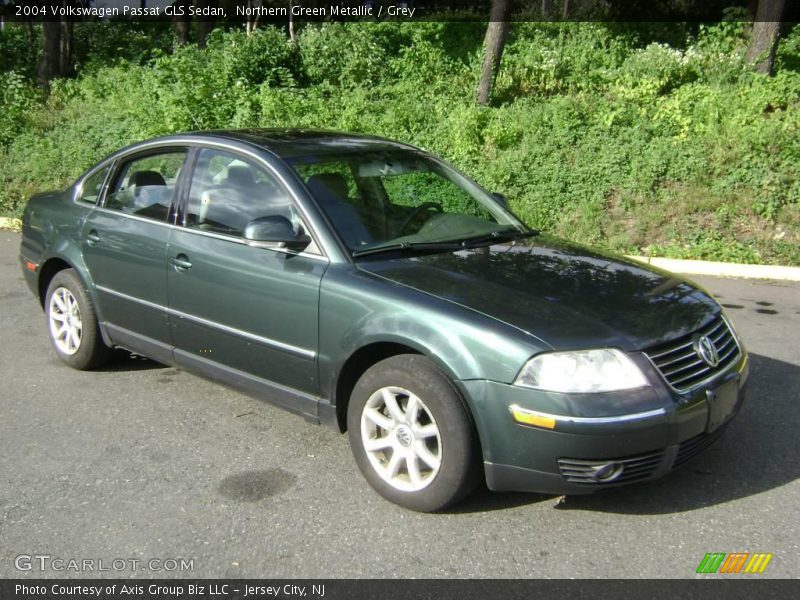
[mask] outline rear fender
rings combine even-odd
[[[49,281],[55,273],[47,266],[57,261],[62,261],[75,271],[83,282],[92,301],[98,321],[101,334],[106,345],[114,346],[104,326],[104,319],[101,305],[98,301],[98,297],[95,285],[88,268],[85,263],[79,244],[73,239],[61,236],[55,236],[52,245],[45,249],[42,261],[37,270],[37,284],[40,302],[44,308],[46,291]],[[42,279],[43,274],[47,279]]]

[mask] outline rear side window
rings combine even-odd
[[[170,151],[131,160],[122,165],[108,194],[105,204],[106,208],[124,213],[162,221],[167,219],[179,176],[186,158],[186,151]]]
[[[84,181],[77,200],[90,204],[96,204],[102,191],[103,185],[112,166],[110,165],[99,170]]]

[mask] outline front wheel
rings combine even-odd
[[[417,355],[399,355],[379,362],[365,372],[354,387],[348,409],[348,429],[352,451],[362,473],[375,490],[390,501],[410,509],[425,512],[441,510],[463,498],[474,488],[479,479],[479,456],[477,440],[469,413],[454,386],[427,358]]]
[[[73,269],[66,269],[57,273],[49,284],[45,300],[45,307],[49,336],[54,349],[61,360],[75,369],[86,370],[101,366],[110,357],[111,349],[103,342],[93,305],[83,283]]]

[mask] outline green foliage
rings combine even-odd
[[[87,66],[76,80],[56,82],[45,105],[29,83],[30,71],[16,70],[1,75],[0,158],[2,212],[18,213],[30,192],[64,185],[102,156],[129,142],[164,133],[218,127],[313,127],[367,132],[407,141],[442,155],[490,189],[505,193],[515,211],[529,223],[584,242],[626,252],[740,261],[800,263],[800,27],[781,39],[775,78],[759,76],[744,67],[747,27],[734,20],[713,25],[688,27],[680,24],[514,23],[495,88],[495,106],[477,107],[473,97],[480,70],[483,23],[332,23],[303,25],[295,47],[281,28],[261,27],[250,37],[242,31],[214,31],[205,50],[189,44],[170,54],[144,43],[142,30],[123,31],[125,50],[115,47],[115,37],[100,24],[82,30],[80,46],[93,49],[77,59]]]
[[[300,34],[300,44],[305,72],[311,84],[329,84],[351,87],[369,86],[378,84],[386,75],[389,52],[391,47],[391,36],[382,35],[388,29],[385,25],[377,23],[365,23],[358,27],[353,27],[343,23],[324,23],[318,27],[305,27]]]
[[[21,74],[15,71],[0,73],[0,147],[6,144],[27,127],[27,116],[35,107],[38,94],[29,81]]]
[[[36,67],[39,53],[40,27],[34,27],[28,28],[20,24],[6,24],[4,29],[0,36],[0,73],[9,72],[16,72],[31,80],[35,77]]]
[[[166,22],[146,22],[140,23],[124,21],[101,22],[90,21],[73,24],[73,62],[79,72],[93,71],[122,63],[144,64],[163,53],[171,46],[173,34],[170,24]]]

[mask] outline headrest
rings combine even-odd
[[[342,175],[335,173],[323,173],[310,176],[306,182],[308,187],[311,191],[318,199],[325,194],[331,194],[340,200],[346,201],[348,197],[348,185],[346,180]]]
[[[166,182],[162,175],[156,171],[148,170],[143,171],[137,171],[132,174],[129,179],[129,186],[143,187],[148,186],[165,186]]]
[[[249,187],[253,187],[257,184],[251,169],[245,166],[232,166],[228,168],[227,179],[227,183],[238,186]]]

